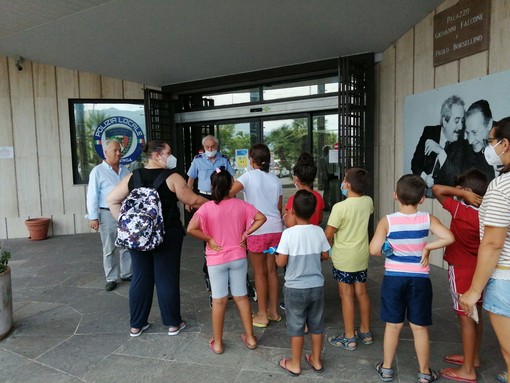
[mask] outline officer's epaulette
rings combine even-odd
[[[222,154],[222,158],[224,158],[228,160],[229,160],[229,157],[226,155],[222,153],[221,156]]]
[[[195,159],[201,158],[202,155],[201,154],[197,154],[194,158]]]

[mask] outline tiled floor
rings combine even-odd
[[[373,346],[360,345],[354,352],[337,349],[325,343],[323,356],[325,372],[317,376],[303,360],[302,373],[298,378],[289,377],[277,364],[281,357],[291,355],[284,321],[272,324],[266,329],[256,329],[260,347],[250,352],[241,342],[242,326],[233,302],[229,302],[225,324],[225,354],[215,356],[206,344],[211,335],[211,316],[202,271],[201,243],[189,237],[185,238],[182,260],[182,312],[190,326],[178,336],[169,337],[161,321],[156,299],[150,318],[153,326],[137,339],[129,337],[128,289],[130,283],[122,282],[114,292],[105,292],[99,234],[78,235],[54,237],[43,241],[5,240],[2,246],[13,253],[11,263],[16,328],[9,337],[0,342],[0,382],[221,382],[379,382],[373,366],[381,360],[384,324],[378,320],[380,283],[383,275],[382,258],[372,258],[369,270],[369,291],[372,301],[372,328],[375,338]],[[437,370],[446,366],[442,359],[444,354],[461,352],[459,326],[451,307],[446,271],[433,267],[434,302],[433,325],[430,329],[431,347],[431,366]],[[496,382],[495,375],[505,367],[491,325],[486,322],[479,382]],[[416,382],[417,364],[410,329],[404,327],[395,364],[395,382]],[[326,335],[331,336],[341,331],[342,325],[337,287],[331,276],[331,262],[323,262],[326,281]],[[304,349],[309,350],[310,344],[307,338]]]

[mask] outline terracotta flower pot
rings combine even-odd
[[[45,240],[48,236],[48,230],[51,219],[49,218],[33,218],[31,219],[26,219],[25,223],[29,231],[29,239],[34,240]]]
[[[0,307],[2,308],[0,311],[0,340],[7,336],[12,331],[13,327],[13,307],[12,298],[11,275],[11,271],[8,266],[4,272],[0,273]]]

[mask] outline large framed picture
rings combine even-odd
[[[412,173],[420,175],[427,184],[427,197],[432,197],[431,187],[435,184],[455,185],[457,176],[473,168],[481,170],[490,182],[498,173],[498,169],[487,163],[483,154],[488,143],[487,139],[493,122],[510,115],[510,100],[507,89],[510,84],[510,70],[409,96],[404,99],[404,174]]]
[[[87,184],[90,171],[104,159],[102,143],[107,139],[115,139],[119,141],[122,149],[121,165],[130,166],[141,162],[142,149],[146,139],[145,114],[143,100],[110,100],[70,99],[69,104],[73,174],[74,184]]]

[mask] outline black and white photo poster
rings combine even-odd
[[[493,122],[510,115],[510,99],[508,90],[510,85],[510,70],[409,96],[404,99],[404,174],[413,173],[421,176],[427,184],[427,198],[432,196],[430,189],[433,184],[440,184],[454,186],[457,176],[472,168],[476,168],[483,172],[490,181],[497,175],[497,170],[485,161],[484,150],[488,143],[487,138]]]

